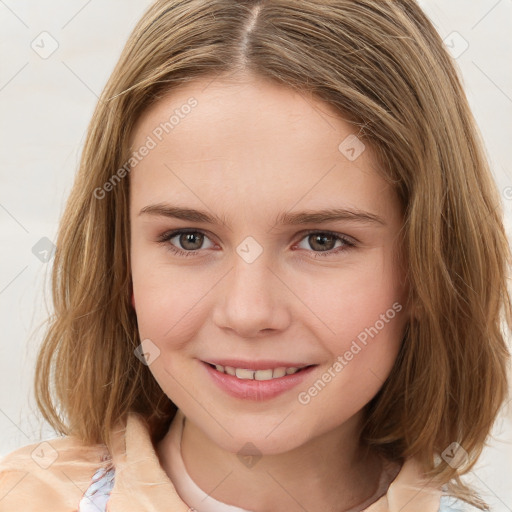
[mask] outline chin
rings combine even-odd
[[[237,422],[236,426],[232,425],[228,430],[229,434],[221,428],[220,435],[208,436],[222,449],[238,455],[242,452],[246,451],[250,452],[252,450],[261,455],[269,455],[278,454],[290,451],[300,446],[308,441],[303,427],[298,425],[294,429],[293,425],[289,425],[287,429],[277,423],[277,428],[275,422],[261,423],[258,429],[250,429],[244,428],[244,425]],[[219,430],[215,429],[217,435]],[[281,421],[286,415],[279,420]]]

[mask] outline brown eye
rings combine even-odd
[[[356,247],[356,243],[344,235],[334,233],[327,231],[313,231],[305,234],[299,244],[299,248],[304,249],[308,252],[312,253],[314,257],[321,256],[329,256],[344,252]]]
[[[193,255],[201,249],[210,248],[214,245],[204,233],[194,230],[179,230],[177,231],[167,232],[158,237],[158,242],[166,245],[170,251],[176,254],[188,256],[189,255]],[[206,247],[202,247],[206,239],[211,245]]]
[[[197,232],[190,232],[188,233],[182,233],[178,236],[178,240],[182,248],[186,250],[195,250],[200,249],[204,239],[204,234]]]
[[[333,235],[329,234],[312,234],[308,236],[308,242],[312,248],[321,251],[325,251],[333,249],[336,243],[337,238]]]

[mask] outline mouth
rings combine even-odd
[[[202,365],[211,379],[211,383],[225,393],[237,399],[258,402],[272,399],[298,386],[311,376],[318,364],[287,366],[275,366],[274,362],[267,361],[251,362],[237,360],[237,367],[215,363],[202,361]],[[246,368],[246,366],[257,366],[261,369]],[[224,363],[235,361],[223,360]]]
[[[211,363],[204,361],[204,363],[221,374],[226,374],[237,378],[241,380],[251,380],[262,381],[279,379],[291,375],[297,374],[317,365],[315,364],[307,365],[285,366],[281,366],[263,369],[255,369],[231,366]]]

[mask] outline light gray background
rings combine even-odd
[[[48,290],[44,291],[44,279],[52,264],[42,262],[31,250],[44,236],[54,242],[59,218],[71,186],[84,139],[84,133],[99,95],[132,28],[150,2],[143,0],[55,0],[40,2],[33,0],[0,0],[0,142],[1,146],[0,183],[0,320],[3,334],[0,340],[0,457],[20,446],[54,436],[52,432],[38,420],[31,388],[35,356],[42,332],[35,330],[46,317],[50,301]],[[512,50],[512,0],[423,0],[421,4],[452,51],[460,68],[470,103],[484,138],[494,175],[503,199],[507,232],[511,233],[512,203],[512,183],[509,153],[512,133],[512,68],[509,61]],[[512,414],[510,409],[499,418],[494,430],[494,436],[469,480],[476,485],[497,512],[512,511]],[[43,54],[58,44],[56,50],[49,56]]]

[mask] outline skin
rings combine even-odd
[[[369,146],[352,162],[337,148],[344,139],[357,131],[325,103],[250,75],[195,81],[171,92],[147,110],[136,125],[131,142],[133,150],[141,147],[155,128],[192,96],[199,102],[130,172],[131,264],[134,298],[141,340],[148,339],[161,351],[148,367],[167,396],[182,410],[186,418],[181,449],[187,471],[198,486],[222,502],[255,511],[349,510],[375,493],[381,469],[380,459],[358,442],[364,407],[378,391],[394,365],[408,316],[403,266],[397,262],[397,237],[403,221],[396,194],[378,173],[378,165]],[[318,365],[303,384],[271,399],[258,402],[231,397],[212,383],[200,360],[225,358],[298,360]],[[297,395],[311,387],[366,327],[371,327],[397,301],[403,308],[306,406],[298,402]],[[357,208],[382,217],[385,225],[342,220],[291,226],[275,224],[278,213],[320,209],[326,207]],[[223,218],[226,224],[212,224],[138,213],[144,207],[163,202],[211,212]],[[357,245],[351,248],[336,237],[327,243],[328,255],[306,230],[328,230],[347,237]],[[250,265],[235,250],[250,235],[264,250]],[[263,457],[251,468],[242,464],[236,453],[249,441],[255,445]],[[188,241],[178,236],[162,244],[157,237],[180,227],[205,233],[204,239]],[[168,436],[156,446],[162,467],[168,472]],[[172,245],[184,251],[198,250],[194,256],[178,256],[168,249]]]

